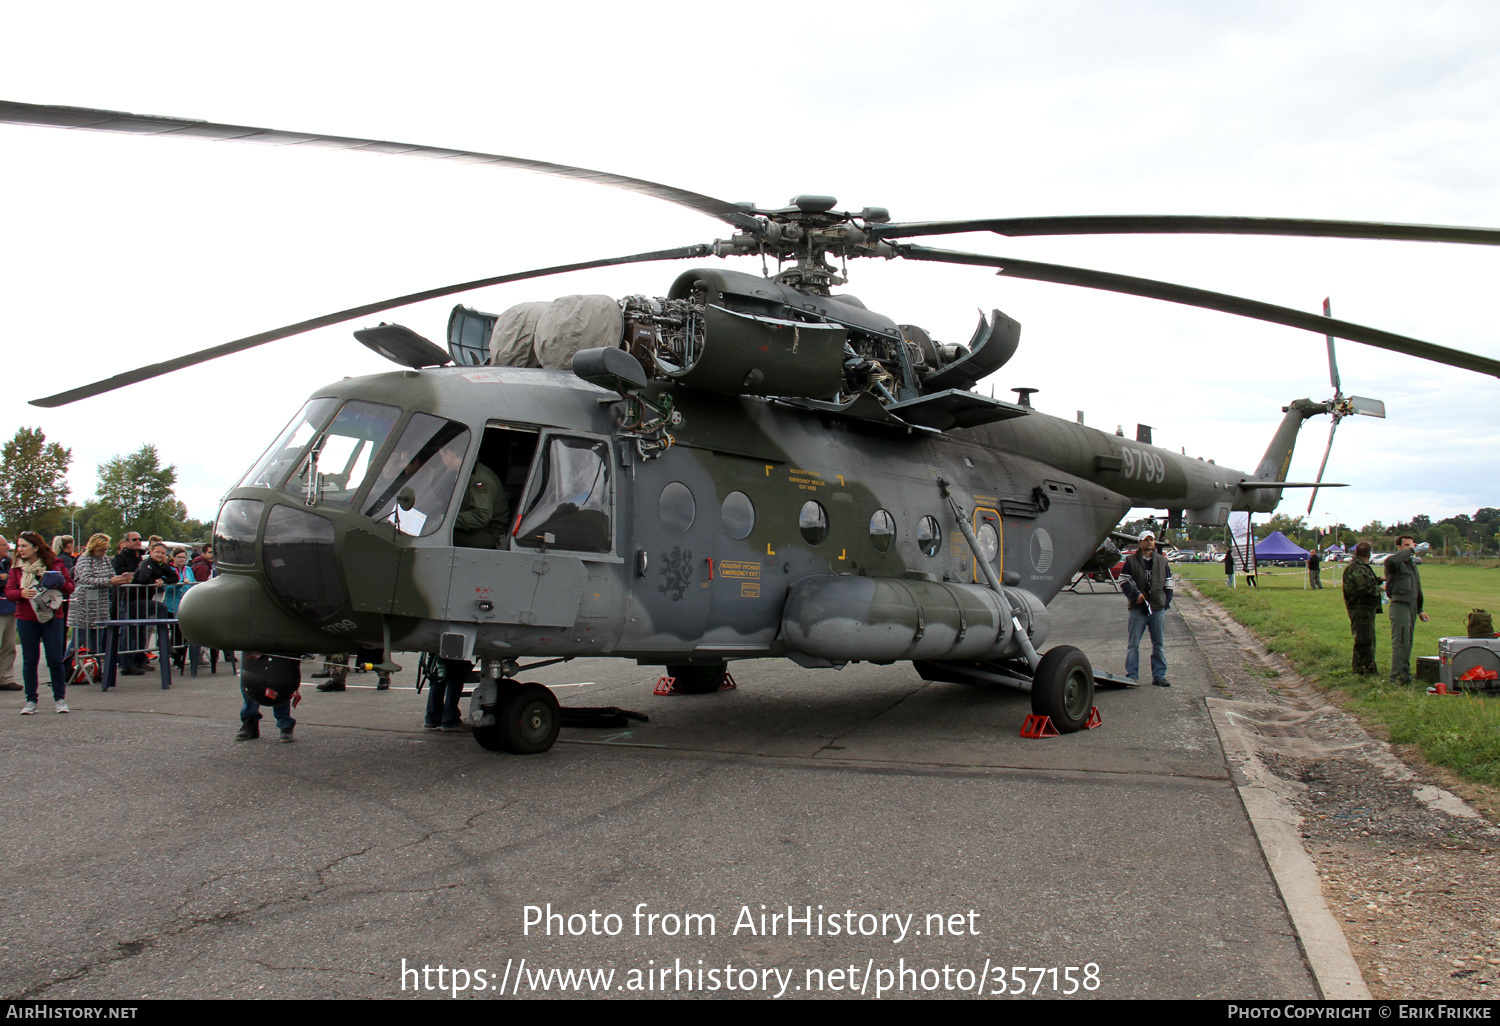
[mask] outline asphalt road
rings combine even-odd
[[[377,692],[368,674],[340,695],[305,690],[295,744],[238,741],[236,682],[223,671],[160,690],[153,678],[128,678],[112,693],[73,690],[65,717],[45,697],[36,717],[0,716],[0,752],[9,777],[0,888],[0,994],[35,998],[429,996],[476,998],[571,993],[553,971],[614,972],[578,989],[619,995],[987,995],[1023,987],[1028,996],[1305,998],[1317,992],[1228,772],[1204,703],[1213,674],[1174,612],[1167,630],[1173,687],[1099,691],[1100,729],[1042,742],[1017,736],[1030,699],[1014,691],[921,682],[908,665],[806,671],[782,660],[735,664],[739,689],[708,696],[653,697],[658,668],[587,659],[530,675],[558,689],[564,705],[617,705],[649,713],[652,722],[628,731],[567,730],[552,752],[531,758],[490,754],[465,735],[422,731],[422,701],[409,687]],[[1055,603],[1052,642],[1079,644],[1101,668],[1123,670],[1124,605],[1117,595],[1064,596]]]

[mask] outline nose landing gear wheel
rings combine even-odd
[[[1094,690],[1091,666],[1085,654],[1073,646],[1056,646],[1043,655],[1034,674],[1031,694],[1033,713],[1048,716],[1060,733],[1076,732],[1086,725],[1092,708]]]
[[[557,699],[548,688],[536,683],[518,683],[502,690],[495,711],[496,723],[490,726],[474,728],[474,737],[481,746],[492,751],[506,751],[518,754],[537,754],[549,750],[557,739],[561,725],[561,715]]]

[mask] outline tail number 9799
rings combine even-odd
[[[1138,479],[1148,483],[1163,483],[1165,479],[1165,462],[1159,455],[1148,452],[1121,448],[1122,472],[1125,477]]]

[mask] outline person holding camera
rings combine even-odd
[[[1164,628],[1165,612],[1171,601],[1170,565],[1165,557],[1156,547],[1154,533],[1148,530],[1140,536],[1138,550],[1126,557],[1120,577],[1121,588],[1129,604],[1128,646],[1125,673],[1133,682],[1138,679],[1140,642],[1149,630],[1152,644],[1151,661],[1153,685],[1169,688],[1164,645]]]
[[[39,695],[38,666],[41,654],[45,652],[56,713],[70,712],[65,700],[66,677],[63,663],[67,600],[75,588],[66,568],[38,533],[24,530],[18,537],[14,563],[7,578],[5,597],[16,605],[16,626],[22,653],[25,697],[21,715],[35,714]]]

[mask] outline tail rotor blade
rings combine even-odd
[[[1330,375],[1330,379],[1336,395],[1340,392],[1340,380],[1336,363],[1334,337],[1330,334],[1325,336],[1327,347]],[[1323,312],[1326,317],[1331,317],[1331,306],[1329,297],[1325,297],[1323,304]]]
[[[1310,515],[1317,497],[1319,489],[1329,457],[1339,418],[1335,416],[1331,425],[1328,441],[1315,481],[1315,485],[1311,493],[1308,509],[1308,514]]]
[[[1357,396],[1350,396],[1348,400],[1351,413],[1385,419],[1385,405],[1383,401]]]

